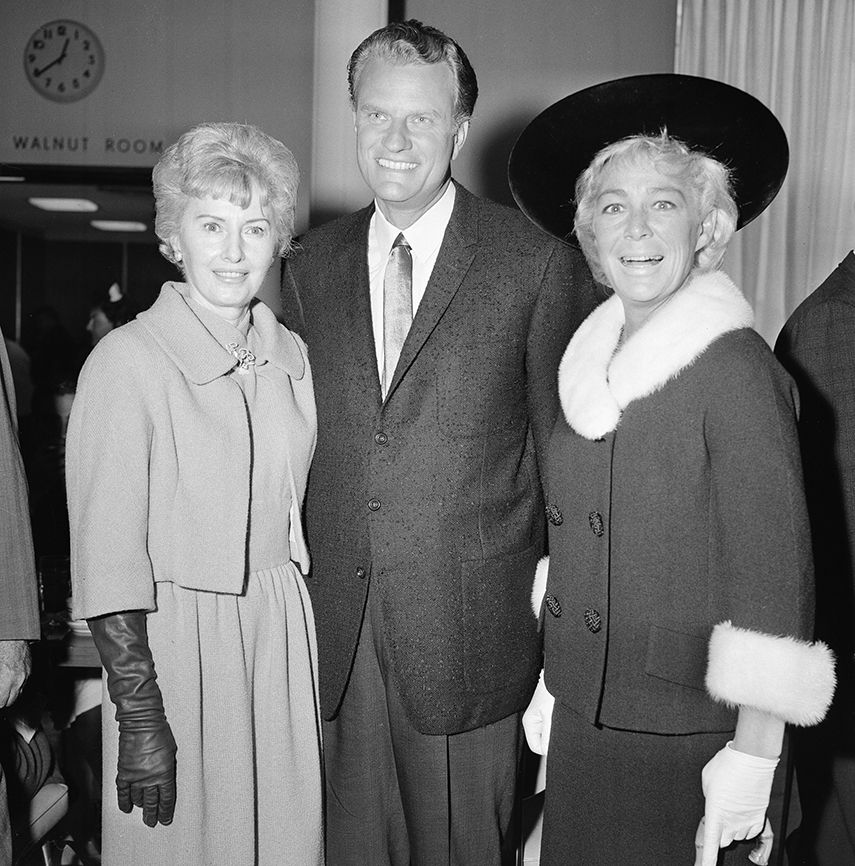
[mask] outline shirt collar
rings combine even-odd
[[[443,194],[416,222],[403,231],[414,257],[422,260],[430,258],[440,246],[454,206],[456,195],[455,185],[450,180]],[[396,238],[402,231],[389,222],[382,213],[375,199],[374,228],[378,249],[386,259]]]

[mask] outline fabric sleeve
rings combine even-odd
[[[776,342],[776,354],[797,383],[801,402],[799,429],[807,500],[811,523],[816,579],[816,609],[815,636],[829,644],[836,653],[839,683],[837,706],[855,707],[855,436],[851,435],[855,425],[855,311],[848,279],[850,271],[841,267],[790,319]],[[823,293],[826,285],[831,295]]]
[[[796,425],[796,391],[790,379],[758,337],[750,343],[733,341],[718,348],[729,355],[720,369],[727,381],[714,388],[704,426],[710,462],[712,536],[717,549],[712,560],[721,563],[720,580],[726,581],[727,615],[736,626],[804,638],[810,637],[813,615],[813,574],[809,530]]]
[[[557,375],[558,365],[570,339],[578,327],[591,311],[608,296],[608,291],[594,281],[581,253],[572,248],[557,243],[547,248],[548,255],[529,328],[526,355],[527,399],[541,477],[545,486],[545,460],[548,444],[559,406]]]
[[[99,343],[83,368],[69,422],[66,455],[74,617],[85,618],[126,610],[154,609],[154,588],[152,567],[147,548],[149,504],[149,469],[153,432],[146,392],[158,372],[153,369],[144,377],[139,343],[118,329]]]
[[[823,716],[828,703],[823,696],[797,718],[813,721],[797,721],[792,711],[792,698],[816,678],[816,669],[828,671],[833,691],[833,668],[826,650],[806,643],[812,636],[814,608],[812,555],[796,426],[796,393],[791,381],[759,338],[741,342],[732,341],[727,347],[726,380],[715,389],[705,423],[711,470],[712,562],[719,563],[721,573],[710,577],[724,594],[725,622],[713,633],[706,687],[715,699],[732,704],[751,704],[795,723],[812,723]],[[722,664],[732,650],[741,661],[737,664]],[[792,653],[793,645],[806,646],[807,653]]]
[[[33,548],[28,507],[27,484],[20,452],[15,424],[14,397],[2,333],[0,333],[0,448],[0,476],[3,492],[0,502],[0,640],[38,639],[39,635],[39,618]]]
[[[281,300],[284,322],[289,329],[305,339],[306,329],[298,281],[299,268],[294,262],[294,257],[302,254],[298,252],[283,260],[281,275]]]

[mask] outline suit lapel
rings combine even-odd
[[[340,333],[352,335],[352,343],[349,350],[353,366],[364,380],[366,389],[375,392],[378,407],[381,401],[380,381],[377,367],[370,298],[370,286],[367,259],[368,227],[374,210],[373,204],[358,213],[343,237],[336,254],[338,258],[336,267],[330,270],[341,280],[341,291],[344,302],[345,327]]]
[[[403,346],[396,371],[387,395],[388,400],[434,330],[460,287],[471,266],[477,252],[478,222],[477,199],[456,183],[456,197],[454,206],[437,259],[423,297]]]

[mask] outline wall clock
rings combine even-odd
[[[103,75],[105,63],[104,50],[98,38],[90,28],[83,24],[70,20],[54,20],[38,28],[29,39],[24,52],[24,68],[29,81],[36,91],[45,97],[56,102],[67,103],[82,99],[94,90]]]

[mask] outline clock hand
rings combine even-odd
[[[54,60],[46,66],[39,70],[34,70],[33,75],[35,77],[39,77],[45,72],[54,66],[62,62],[67,55],[67,48],[70,40],[66,39],[60,55]]]

